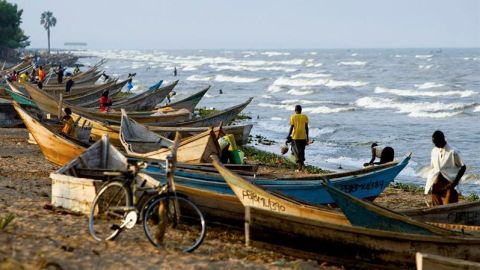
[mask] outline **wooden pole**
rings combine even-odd
[[[61,118],[62,114],[63,97],[63,96],[62,92],[61,94],[60,92],[59,101],[58,114],[57,114],[59,119]]]
[[[249,227],[251,219],[250,207],[246,206],[245,209],[245,221],[244,225],[245,233],[245,244],[247,247],[250,246],[250,232]]]

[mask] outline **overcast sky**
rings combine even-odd
[[[381,0],[243,0],[239,1],[219,0],[129,0],[83,0],[79,1],[59,0],[6,0],[17,5],[24,10],[22,28],[29,37],[33,48],[47,47],[47,35],[40,22],[41,12],[51,10],[57,19],[57,26],[51,29],[52,47],[63,47],[64,42],[88,42],[88,48],[103,49],[247,49],[273,48],[277,49],[300,48],[383,48],[428,47],[480,47],[480,0],[399,0],[395,1]]]

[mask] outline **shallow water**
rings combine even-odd
[[[134,91],[140,92],[161,79],[173,81],[173,69],[176,65],[180,82],[176,89],[177,99],[190,94],[208,84],[213,85],[199,106],[223,108],[237,104],[252,96],[256,98],[245,110],[255,124],[253,132],[282,143],[288,132],[288,119],[296,104],[301,104],[310,119],[310,136],[316,142],[307,148],[307,163],[333,169],[341,168],[346,169],[358,168],[370,158],[370,144],[375,141],[381,145],[394,147],[398,159],[409,151],[413,152],[412,161],[399,177],[398,181],[422,184],[426,181],[419,174],[419,170],[430,163],[431,135],[437,129],[444,131],[448,142],[460,151],[467,166],[467,175],[462,181],[460,188],[463,193],[480,192],[480,163],[477,152],[480,133],[480,49],[383,49],[359,50],[243,50],[228,51],[220,50],[164,51],[109,50],[76,52],[86,57],[79,60],[85,64],[93,64],[103,57],[108,60],[104,67],[107,73],[125,78],[128,73],[136,72]],[[258,147],[279,153],[279,145]],[[224,92],[220,96],[219,88]]]

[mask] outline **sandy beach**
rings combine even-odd
[[[0,231],[0,269],[125,269],[129,268],[148,269],[307,269],[338,269],[342,266],[333,266],[327,263],[290,257],[271,251],[244,246],[243,231],[219,226],[209,226],[207,236],[203,244],[192,254],[159,251],[149,244],[140,226],[121,234],[117,241],[100,243],[93,240],[88,232],[87,217],[59,209],[54,209],[50,206],[51,184],[49,173],[58,168],[44,159],[37,146],[27,143],[28,134],[26,129],[0,129],[0,215],[4,216],[8,213],[13,213],[15,218],[5,231]],[[394,205],[398,209],[424,205],[425,196],[417,192],[406,192],[398,189],[388,188],[376,201],[385,206]]]

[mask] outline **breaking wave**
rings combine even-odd
[[[477,94],[476,92],[470,90],[458,91],[420,91],[408,89],[400,90],[402,89],[391,89],[383,87],[376,87],[374,91],[376,93],[388,93],[400,96],[426,96],[430,97],[445,96],[454,96],[456,95],[462,97],[468,97]]]
[[[368,63],[364,61],[342,61],[344,62],[340,62],[336,65],[352,66],[364,66]]]

